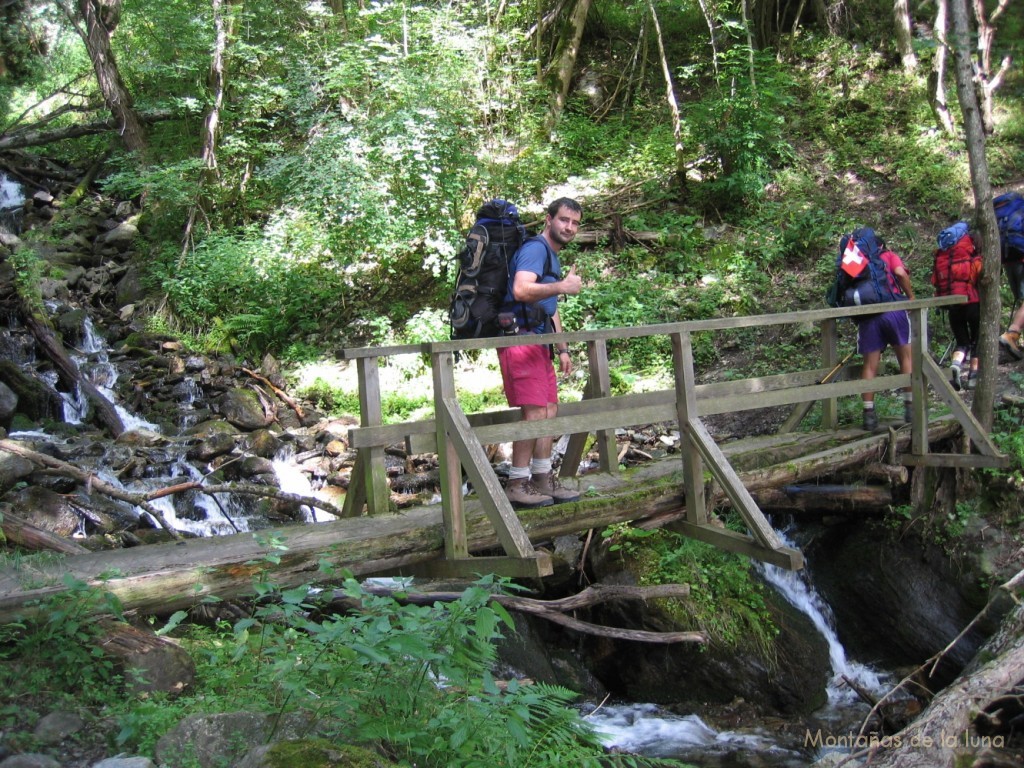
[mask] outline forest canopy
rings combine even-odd
[[[939,67],[943,35],[934,3],[753,0],[729,2],[571,0],[506,2],[230,1],[13,0],[0,16],[0,148],[6,165],[25,182],[47,184],[47,162],[65,167],[65,178],[92,176],[107,195],[144,202],[142,222],[155,310],[151,320],[207,346],[301,360],[341,346],[444,338],[452,259],[475,208],[492,195],[517,200],[536,226],[545,202],[564,192],[585,202],[585,225],[599,234],[578,267],[587,278],[616,274],[565,306],[567,329],[645,323],[758,311],[767,286],[830,250],[860,196],[885,193],[894,219],[875,224],[907,232],[906,250],[918,245],[909,223],[944,224],[969,212],[969,179],[952,74]],[[1019,59],[1021,16],[991,2],[986,19],[974,20],[982,96],[988,99],[989,160],[996,183],[1012,181],[1022,159]],[[820,305],[820,292],[792,288],[793,305]],[[666,351],[654,349],[626,361],[632,367],[648,366]]]

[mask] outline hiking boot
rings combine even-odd
[[[879,424],[877,415],[874,409],[865,409],[863,412],[863,429],[866,431],[873,431],[877,429]]]
[[[959,391],[961,390],[961,367],[955,363],[950,369],[950,378],[951,384],[954,390]]]
[[[533,508],[550,506],[555,503],[552,496],[540,493],[527,478],[507,481],[505,490],[506,496],[514,508]]]
[[[999,336],[999,342],[1000,346],[1012,355],[1017,360],[1024,358],[1024,353],[1019,345],[1020,331],[1008,331]]]
[[[904,423],[908,424],[912,422],[913,414],[911,401],[904,401]]]
[[[553,472],[541,474],[534,474],[531,479],[532,484],[542,493],[551,496],[556,504],[579,501],[580,496],[579,492],[570,489],[563,486],[556,477]]]
[[[968,378],[966,383],[966,387],[968,390],[972,390],[976,389],[978,377],[978,370],[971,370],[969,373]]]

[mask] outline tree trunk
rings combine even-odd
[[[894,0],[894,28],[897,50],[900,55],[903,67],[906,72],[913,72],[917,66],[917,58],[913,48],[912,23],[907,0]]]
[[[576,0],[569,21],[562,30],[551,76],[549,112],[545,124],[545,130],[548,135],[552,133],[559,121],[567,100],[586,22],[592,0]]]
[[[100,90],[108,107],[118,124],[119,132],[127,149],[140,157],[144,157],[147,147],[146,136],[143,124],[133,106],[133,100],[120,74],[110,43],[111,31],[108,27],[110,12],[97,0],[79,0],[79,9],[86,28],[81,33],[94,68]]]
[[[978,346],[981,369],[972,407],[972,413],[985,430],[990,431],[992,427],[998,354],[998,337],[1001,314],[1001,305],[999,285],[1001,272],[999,235],[992,202],[992,192],[986,156],[986,136],[975,87],[966,0],[951,0],[954,33],[953,37],[958,98],[964,123],[965,139],[973,190],[977,225],[983,257],[983,267],[979,282],[980,304],[980,335]]]
[[[677,182],[681,197],[685,199],[687,192],[685,159],[682,139],[682,124],[680,111],[675,94],[671,71],[667,58],[662,34],[659,21],[652,0],[648,0],[648,7],[653,23],[659,51],[659,56],[666,87],[666,99],[671,113],[675,145]]]
[[[967,672],[938,694],[919,718],[889,741],[901,746],[882,754],[881,760],[872,760],[871,765],[881,768],[951,768],[955,765],[966,765],[962,757],[976,752],[979,736],[970,729],[976,715],[993,702],[1019,685],[1024,673],[1024,605],[1018,603],[1011,615],[1004,619],[1001,631],[986,644],[975,658],[991,660]]]
[[[937,0],[937,9],[933,32],[937,45],[931,73],[929,75],[929,100],[939,128],[949,135],[955,134],[955,128],[952,117],[948,107],[945,84],[948,43],[948,6],[949,0]]]

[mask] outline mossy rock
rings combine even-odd
[[[237,768],[293,768],[298,765],[307,768],[387,768],[396,764],[372,751],[355,745],[337,744],[321,739],[298,739],[279,742],[252,750],[239,764]]]

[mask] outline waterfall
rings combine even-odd
[[[843,683],[844,678],[851,680],[870,692],[882,694],[887,690],[879,673],[864,665],[849,660],[835,630],[835,623],[831,609],[810,582],[806,565],[803,571],[788,571],[773,565],[758,563],[757,567],[766,581],[770,584],[789,602],[808,617],[827,643],[833,676],[828,687],[829,702],[834,704],[850,700],[857,695]],[[780,537],[787,546],[797,546],[780,531]]]
[[[24,199],[20,186],[5,174],[0,171],[0,233],[17,234],[20,230]]]

